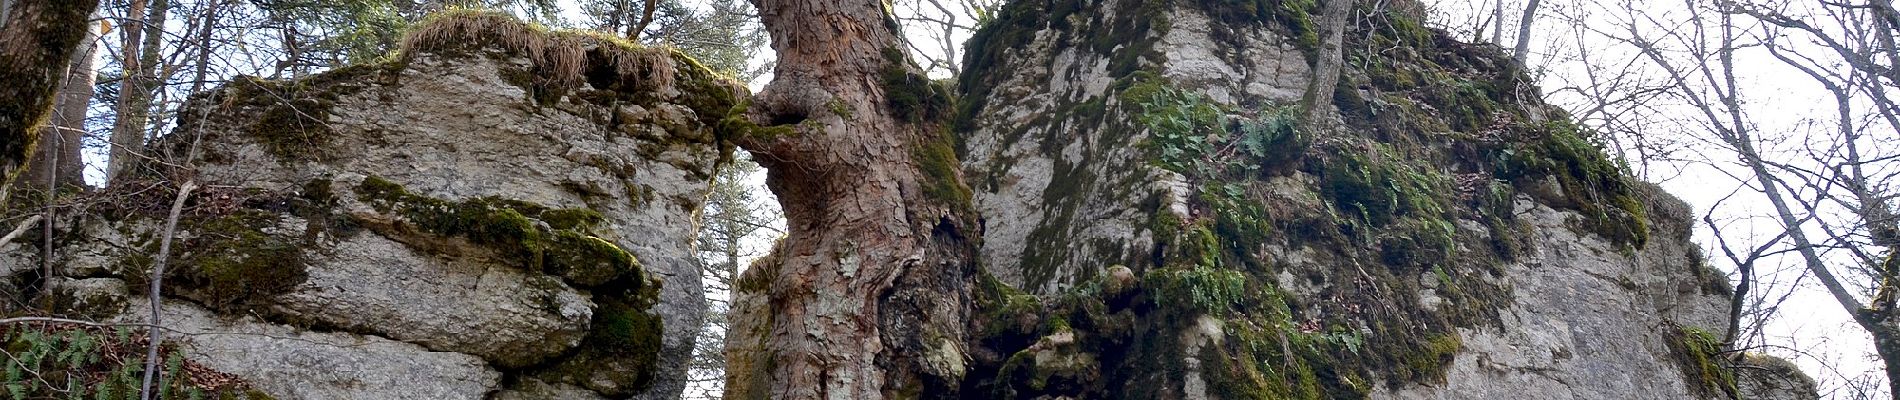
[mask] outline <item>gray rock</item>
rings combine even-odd
[[[171,335],[190,358],[209,367],[241,377],[259,389],[281,400],[314,400],[347,399],[365,400],[456,399],[480,399],[499,386],[501,374],[473,355],[431,351],[420,346],[367,335],[318,332],[265,322],[247,317],[225,317],[186,303],[167,301],[162,308],[162,324],[177,333]],[[117,322],[147,323],[148,302],[137,300]]]
[[[201,179],[236,186],[282,190],[317,180],[332,180],[341,213],[371,219],[390,219],[354,196],[355,185],[370,176],[394,182],[413,194],[450,201],[494,197],[556,208],[590,208],[606,218],[592,233],[632,254],[647,273],[662,280],[658,302],[649,311],[664,319],[661,352],[655,378],[642,396],[672,399],[684,386],[684,373],[705,307],[692,245],[697,215],[721,152],[693,109],[663,101],[610,108],[569,97],[552,106],[542,106],[504,76],[531,69],[529,59],[498,53],[462,58],[420,53],[392,78],[354,78],[365,88],[339,96],[327,117],[328,136],[314,159],[284,160],[263,143],[238,133],[204,146],[221,161],[201,168]],[[552,280],[458,240],[421,240],[386,231],[336,241],[310,269],[310,282],[282,298],[275,311],[449,351],[478,355],[502,367],[537,366],[574,347],[589,329],[593,304],[583,282]]]
[[[204,245],[253,239],[295,250],[269,253],[274,274],[257,285],[228,273],[197,281],[242,282],[219,290],[190,286],[167,292],[167,325],[207,334],[187,336],[192,360],[246,378],[267,394],[287,399],[448,399],[499,396],[501,383],[587,373],[584,380],[508,388],[511,396],[533,398],[677,398],[705,308],[692,241],[701,204],[724,151],[700,112],[725,113],[729,97],[703,98],[710,73],[681,69],[678,82],[697,85],[692,94],[670,86],[636,96],[578,87],[551,104],[509,78],[532,70],[529,59],[491,49],[447,55],[419,52],[403,63],[344,68],[294,84],[241,79],[216,92],[194,98],[189,116],[206,130],[154,143],[155,153],[198,154],[194,172],[205,205],[186,216],[200,223],[243,213],[236,233],[179,231],[179,254],[203,256]],[[576,272],[554,269],[527,248],[554,254],[543,242],[510,244],[476,237],[482,230],[432,230],[402,210],[379,208],[360,193],[371,176],[400,186],[411,195],[457,205],[480,199],[512,209],[588,209],[601,217],[586,228],[551,227],[552,216],[527,216],[537,232],[590,235],[632,255],[640,269]],[[57,249],[59,286],[79,311],[140,319],[138,305],[125,309],[126,282],[140,282],[143,272],[126,269],[156,236],[163,217],[141,211],[117,221],[77,218],[74,238]],[[586,339],[602,329],[594,321],[606,303],[660,323],[617,340],[658,344],[657,352],[633,357]],[[0,254],[0,277],[38,265],[34,247],[16,244]],[[216,248],[225,260],[246,260],[246,247]],[[318,120],[283,118],[286,101]],[[173,270],[187,276],[198,265],[175,265]]]
[[[1659,307],[1673,307],[1690,302],[1703,303],[1698,309],[1710,310],[1727,300],[1719,296],[1685,296],[1680,303],[1655,303],[1637,282],[1694,279],[1686,257],[1676,252],[1682,247],[1654,243],[1641,253],[1626,253],[1599,236],[1572,230],[1569,220],[1579,217],[1574,213],[1555,210],[1521,196],[1516,215],[1531,224],[1534,237],[1525,238],[1531,250],[1517,262],[1506,264],[1502,276],[1513,289],[1513,297],[1504,309],[1500,328],[1459,329],[1465,346],[1449,367],[1444,385],[1409,385],[1393,391],[1373,391],[1373,399],[1440,399],[1509,398],[1532,392],[1545,399],[1679,399],[1700,397],[1683,374],[1668,347],[1669,331],[1656,328],[1671,320]],[[1699,321],[1672,320],[1717,333],[1726,325],[1693,325]],[[1719,322],[1724,314],[1716,313],[1714,321],[1702,316],[1699,322]]]
[[[1756,353],[1742,355],[1739,368],[1734,369],[1739,392],[1747,394],[1746,399],[1757,400],[1812,400],[1820,398],[1815,381],[1787,360]]]
[[[563,383],[551,384],[535,379],[524,379],[521,383],[512,388],[500,392],[490,397],[490,400],[604,400],[607,398],[587,389]]]
[[[104,318],[120,314],[125,310],[128,304],[128,289],[124,280],[112,278],[100,278],[74,279],[57,277],[52,280],[53,290],[61,301],[61,309],[78,316],[89,318]]]
[[[528,273],[476,257],[451,258],[421,253],[385,237],[365,234],[344,239],[327,249],[328,255],[308,264],[308,280],[294,291],[277,297],[275,310],[294,320],[310,320],[356,332],[373,332],[393,339],[419,344],[435,350],[473,354],[504,368],[521,368],[545,361],[577,345],[589,328],[594,304],[582,293],[553,277]]]

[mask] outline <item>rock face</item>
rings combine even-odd
[[[1312,399],[1620,398],[1816,398],[1812,382],[1784,362],[1755,356],[1728,357],[1721,343],[1730,289],[1690,243],[1689,207],[1652,186],[1626,177],[1561,110],[1543,104],[1523,73],[1494,48],[1460,43],[1421,27],[1408,1],[1357,10],[1346,36],[1346,66],[1329,103],[1337,120],[1300,121],[1299,99],[1313,77],[1312,1],[1014,1],[971,41],[953,130],[982,225],[982,266],[968,338],[942,338],[944,350],[925,357],[963,375],[958,394],[967,398]],[[159,314],[192,362],[239,376],[279,399],[580,399],[677,397],[703,308],[690,240],[712,173],[727,156],[742,92],[671,52],[632,48],[578,34],[550,33],[488,13],[440,18],[411,37],[399,61],[341,69],[295,81],[242,80],[195,99],[151,165],[105,192],[110,199],[63,223],[52,278],[38,277],[37,239],[0,247],[0,290],[18,302],[46,290],[73,316],[124,322],[147,322],[146,284],[177,183],[197,183],[179,222]],[[771,319],[757,273],[737,281],[736,320]],[[767,349],[738,346],[734,355],[757,361]],[[735,344],[759,343],[762,332],[737,332]]]
[[[148,319],[143,292],[175,183],[190,180],[201,186],[184,208],[166,282],[163,324],[193,334],[176,338],[193,361],[237,375],[278,399],[677,398],[704,307],[691,240],[710,178],[731,150],[717,143],[717,126],[744,93],[670,50],[640,49],[575,34],[545,32],[505,17],[470,12],[442,18],[411,36],[400,61],[349,67],[294,81],[242,79],[193,100],[176,132],[154,147],[175,167],[150,167],[137,179],[119,182],[107,192],[128,198],[82,219],[54,261],[64,265],[58,287],[75,314],[139,323]]]
[[[1298,103],[1310,77],[1317,38],[1312,3],[1183,1],[1168,5],[1137,1],[1074,2],[1015,2],[971,41],[958,122],[964,165],[985,222],[983,264],[995,278],[983,292],[980,344],[966,389],[1008,398],[1314,398],[1459,399],[1467,398],[1636,399],[1727,398],[1738,389],[1751,396],[1765,386],[1733,373],[1719,346],[1731,290],[1690,241],[1689,207],[1649,185],[1626,178],[1561,110],[1542,104],[1533,85],[1494,47],[1459,43],[1419,26],[1415,3],[1395,2],[1376,9],[1361,6],[1346,33],[1346,66],[1330,102],[1340,120],[1301,123]]]

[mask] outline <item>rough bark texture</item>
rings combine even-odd
[[[89,107],[94,93],[96,52],[98,48],[96,31],[87,28],[87,33],[67,68],[66,77],[60,87],[49,125],[43,128],[41,140],[36,147],[32,160],[16,183],[21,187],[48,188],[65,185],[84,185],[83,176],[84,162],[81,151],[86,131],[85,123]]]
[[[29,0],[15,3],[7,10],[4,28],[0,28],[0,83],[0,136],[0,185],[8,185],[23,168],[54,103],[60,82],[78,45],[86,37],[87,28],[86,19],[97,6],[97,0]]]
[[[1330,125],[1336,112],[1331,103],[1343,62],[1343,36],[1346,30],[1347,15],[1352,11],[1353,0],[1329,0],[1324,2],[1317,28],[1321,31],[1321,42],[1315,58],[1313,73],[1306,92],[1301,101],[1301,105],[1304,109],[1303,121],[1308,124],[1323,124]]]
[[[964,372],[964,327],[975,246],[968,233],[967,190],[957,177],[955,155],[939,120],[947,114],[948,92],[930,83],[902,53],[893,22],[878,1],[756,0],[757,6],[777,51],[776,79],[755,99],[750,117],[759,124],[776,125],[743,137],[740,142],[768,172],[767,185],[779,196],[790,233],[777,250],[776,265],[764,265],[748,270],[749,280],[762,281],[769,300],[770,319],[740,318],[734,327],[765,354],[741,357],[728,390],[737,397],[787,399],[952,396]]]

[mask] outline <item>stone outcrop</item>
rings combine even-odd
[[[1338,120],[1301,121],[1298,103],[1310,80],[1317,37],[1311,1],[1014,1],[971,41],[952,129],[981,224],[981,266],[969,338],[941,338],[944,350],[921,357],[959,375],[964,397],[1202,399],[1261,398],[1460,399],[1464,398],[1815,399],[1813,382],[1785,362],[1723,349],[1730,287],[1690,243],[1689,206],[1624,174],[1563,111],[1542,103],[1526,76],[1495,48],[1461,43],[1421,26],[1408,1],[1359,9],[1347,34],[1346,68],[1329,103]],[[580,34],[550,33],[495,15],[457,13],[423,27],[395,62],[344,68],[294,81],[239,80],[195,99],[151,163],[62,226],[53,278],[38,277],[36,239],[0,248],[0,290],[23,300],[46,287],[68,315],[122,322],[147,321],[144,289],[177,183],[197,183],[179,224],[161,314],[192,362],[240,377],[279,399],[591,399],[676,397],[704,307],[690,240],[711,176],[731,151],[725,141],[757,126],[735,119],[744,94],[681,56]],[[761,273],[736,281],[735,320],[770,321]],[[736,332],[735,364],[764,360],[755,332]]]
[[[191,361],[238,376],[278,399],[677,398],[705,306],[691,240],[710,178],[732,151],[718,142],[718,127],[744,91],[670,50],[640,48],[579,33],[548,32],[497,14],[461,13],[441,17],[412,35],[396,61],[348,67],[288,82],[244,78],[193,99],[174,133],[153,146],[161,159],[101,194],[113,199],[71,222],[53,261],[63,266],[55,283],[69,312],[99,319],[141,323],[148,319],[143,290],[176,184],[190,180],[199,186],[182,213],[166,279],[163,324],[189,334],[175,337]],[[6,271],[31,271],[37,249],[29,245],[9,249]],[[16,272],[10,282],[27,282],[32,277]]]
[[[986,311],[968,389],[1008,398],[1357,398],[1396,399],[1519,398],[1724,398],[1763,387],[1733,373],[1717,338],[1727,325],[1730,288],[1690,241],[1689,207],[1648,184],[1626,177],[1561,110],[1545,105],[1522,71],[1492,46],[1459,43],[1422,26],[1408,2],[1361,5],[1348,29],[1344,73],[1330,103],[1340,120],[1302,123],[1298,111],[1318,45],[1312,3],[1182,1],[1170,6],[1138,1],[1072,2],[1015,2],[972,40],[960,88],[965,96],[957,125],[975,206],[985,218],[983,265],[994,277],[978,306]]]

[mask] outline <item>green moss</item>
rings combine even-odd
[[[585,287],[599,286],[625,279],[637,285],[644,283],[641,266],[631,254],[613,244],[592,235],[589,231],[604,219],[599,213],[586,209],[552,209],[532,203],[488,197],[455,202],[412,194],[396,183],[371,175],[357,186],[357,196],[379,211],[401,217],[397,229],[411,228],[437,236],[462,238],[515,260],[524,268],[561,276],[573,284]]]
[[[1520,185],[1542,185],[1538,178],[1553,177],[1562,187],[1564,198],[1544,199],[1556,207],[1573,209],[1584,214],[1586,228],[1618,244],[1640,247],[1646,244],[1650,230],[1645,208],[1635,197],[1635,192],[1621,166],[1610,160],[1600,148],[1586,140],[1581,129],[1565,117],[1553,121],[1532,131],[1534,141],[1498,150],[1505,159],[1499,166],[1498,176]]]
[[[1670,349],[1676,356],[1679,369],[1692,384],[1692,388],[1705,398],[1719,397],[1735,398],[1737,389],[1735,377],[1724,354],[1722,342],[1714,335],[1700,328],[1670,324],[1676,332],[1668,338]]]
[[[538,219],[547,223],[553,230],[582,230],[589,229],[604,222],[606,218],[597,211],[587,208],[575,208],[571,209],[549,209],[542,211],[538,214]]]
[[[1395,38],[1401,39],[1407,45],[1422,47],[1432,44],[1434,35],[1432,31],[1426,28],[1422,21],[1405,14],[1397,7],[1388,6],[1381,10],[1385,23],[1381,28],[1381,33],[1390,35]]]
[[[128,327],[91,327],[63,324],[12,324],[0,327],[0,345],[9,357],[8,373],[0,376],[0,398],[19,399],[135,399],[139,397],[144,356],[148,342],[141,336],[134,336]],[[153,397],[158,399],[205,398],[251,400],[268,400],[273,398],[250,387],[249,383],[186,358],[176,342],[164,342],[159,345],[161,379],[154,382]]]
[[[551,382],[563,382],[587,388],[611,397],[629,397],[650,386],[658,369],[658,357],[663,344],[664,320],[657,315],[643,311],[657,299],[641,296],[631,296],[613,291],[597,291],[596,304],[590,330],[579,346],[563,359],[548,367],[531,372],[533,376]]]
[[[209,221],[199,226],[201,237],[220,238],[197,246],[179,266],[187,266],[182,275],[184,286],[192,287],[198,299],[213,310],[236,311],[262,302],[275,295],[288,292],[307,279],[306,262],[302,243],[263,233],[261,229],[275,224],[275,216],[235,215]]]
[[[1224,270],[1207,266],[1196,266],[1191,268],[1152,270],[1143,275],[1142,281],[1147,284],[1152,301],[1157,305],[1175,307],[1185,307],[1189,314],[1202,313],[1219,316],[1229,314],[1235,305],[1244,304],[1247,278],[1238,271]]]
[[[950,89],[943,83],[932,80],[920,73],[916,73],[901,50],[891,47],[883,50],[885,62],[879,74],[887,105],[892,113],[904,122],[916,122],[939,121],[948,115],[953,106]]]
[[[604,305],[596,310],[595,329],[588,339],[595,341],[594,345],[620,355],[653,355],[658,353],[663,323],[658,316],[631,307],[625,304],[610,303]]]
[[[1405,357],[1405,365],[1414,376],[1440,382],[1444,381],[1444,373],[1455,355],[1463,346],[1462,338],[1455,334],[1448,333],[1431,336],[1423,346],[1415,349]]]
[[[1441,218],[1448,200],[1442,199],[1450,193],[1449,180],[1442,173],[1404,161],[1401,155],[1387,147],[1375,146],[1379,150],[1367,155],[1348,153],[1339,155],[1325,164],[1322,174],[1324,181],[1322,192],[1339,210],[1375,226],[1383,226],[1400,217],[1415,216],[1433,219]]]
[[[924,189],[927,196],[961,213],[967,213],[973,209],[971,189],[961,179],[960,168],[961,164],[956,154],[952,135],[947,132],[942,132],[923,138],[913,150],[912,156],[925,180]]]
[[[218,113],[209,121],[199,121],[201,112],[181,112],[180,126],[195,126],[201,123],[241,127],[241,131],[282,161],[314,160],[325,156],[335,131],[327,124],[335,104],[345,96],[358,93],[374,84],[393,84],[401,65],[392,63],[378,63],[346,66],[297,80],[268,80],[251,77],[237,77],[214,97],[212,103],[191,105],[195,107],[210,106],[249,110],[254,113]]]
[[[996,337],[1006,335],[1024,335],[1035,331],[1036,326],[1033,322],[1043,309],[1040,299],[1004,284],[985,271],[980,271],[980,275],[973,298],[977,314],[975,326],[980,328],[979,337]]]
[[[174,241],[164,284],[177,295],[194,300],[215,311],[242,314],[255,307],[266,305],[275,296],[287,293],[307,280],[307,243],[298,237],[267,233],[280,222],[278,214],[250,208],[243,208],[225,215],[189,216],[180,220],[178,237]],[[134,291],[139,293],[146,287],[160,244],[158,238],[145,238],[137,249],[130,249],[121,262],[121,271]]]

